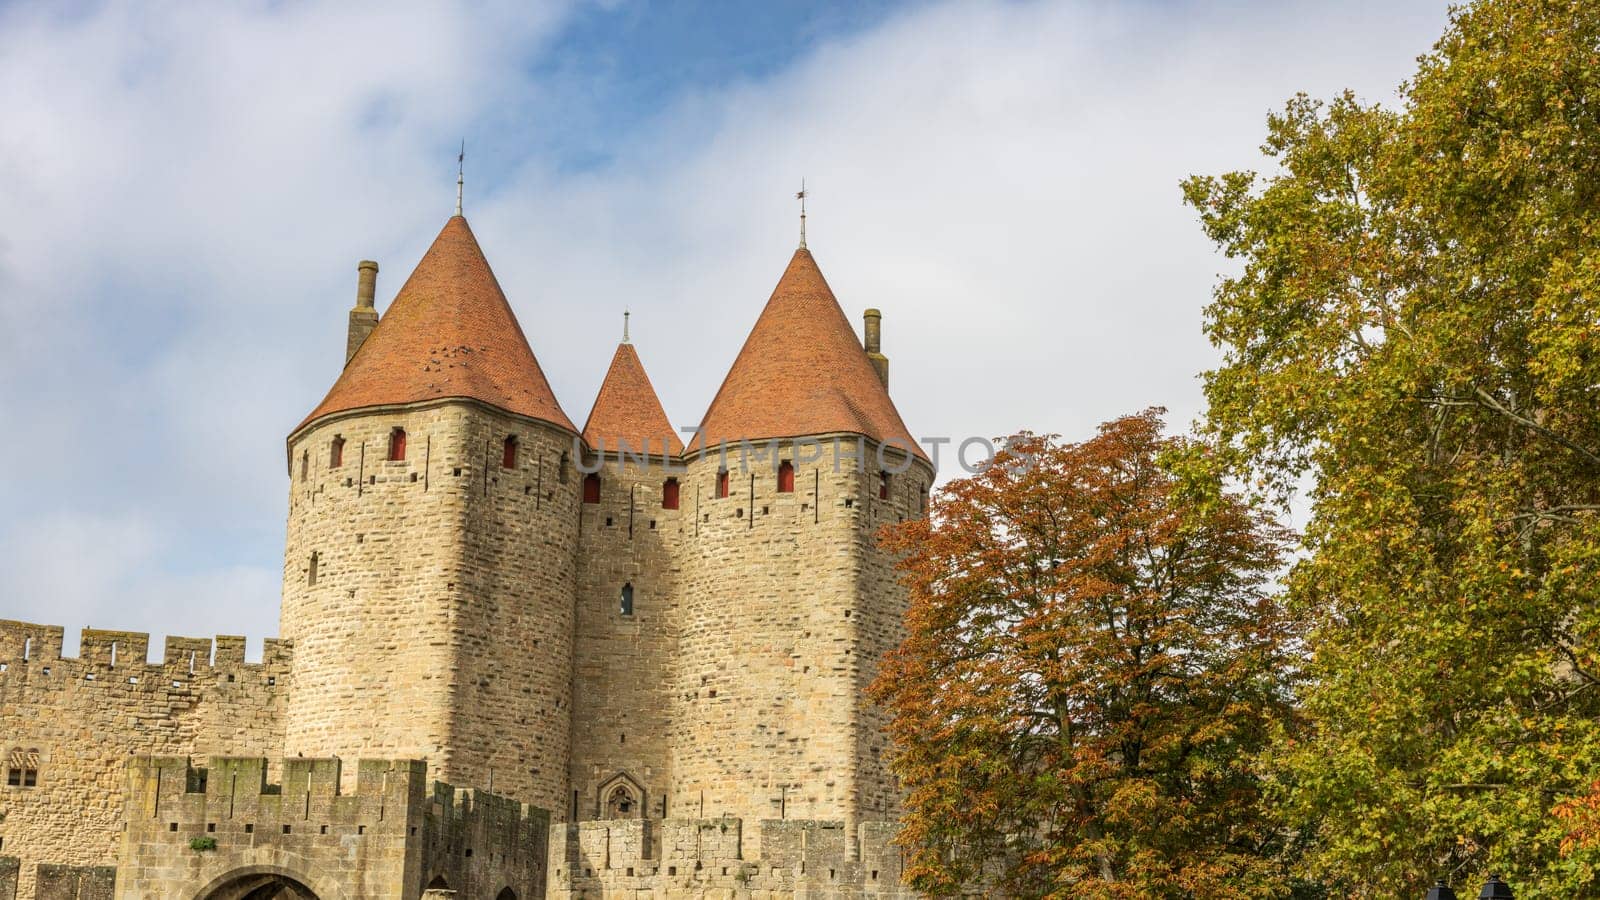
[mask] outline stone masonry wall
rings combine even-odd
[[[263,758],[212,757],[204,769],[194,768],[184,757],[135,757],[127,768],[128,818],[122,846],[117,897],[129,900],[242,895],[263,879],[279,878],[308,889],[324,900],[416,900],[429,885],[449,888],[459,900],[495,900],[543,897],[548,855],[548,813],[507,799],[434,782],[429,792],[426,765],[420,761],[360,760],[353,791],[342,793],[339,759],[286,758],[281,784],[268,784]]]
[[[680,554],[680,648],[674,679],[672,734],[672,809],[679,815],[838,820],[850,827],[865,819],[881,819],[895,787],[882,766],[881,720],[860,694],[876,674],[878,660],[896,641],[905,599],[875,544],[875,528],[909,513],[893,492],[898,479],[920,491],[933,474],[920,460],[891,481],[890,500],[879,501],[875,445],[847,436],[819,447],[780,442],[779,457],[795,460],[795,492],[779,493],[769,443],[758,443],[745,466],[736,448],[729,451],[730,496],[715,497],[716,477],[724,462],[715,448],[690,462],[683,493],[694,514]]]
[[[884,455],[888,470],[887,498],[881,496],[881,483],[869,477],[859,529],[853,534],[861,564],[856,592],[858,608],[854,618],[859,651],[851,656],[859,724],[855,756],[858,769],[858,814],[863,822],[898,820],[901,810],[902,796],[898,781],[889,770],[891,747],[886,731],[888,712],[867,697],[867,688],[876,679],[881,659],[904,641],[908,590],[900,583],[894,557],[879,546],[881,528],[924,516],[934,474],[929,464],[886,449]],[[876,449],[869,449],[874,466],[877,459]]]
[[[742,819],[730,818],[587,822],[558,828],[551,847],[549,896],[558,900],[577,898],[756,898],[760,897],[829,898],[849,897],[906,898],[917,896],[902,885],[903,855],[893,843],[894,825],[867,822],[852,830],[839,821],[766,820],[747,833]],[[762,849],[758,854],[750,848],[757,843]]]
[[[572,618],[579,482],[570,434],[545,423],[510,416],[472,402],[452,401],[328,418],[294,435],[290,443],[291,487],[281,631],[303,647],[288,708],[289,752],[321,756],[401,756],[427,759],[441,777],[459,784],[480,786],[549,808],[566,809],[570,719]],[[405,460],[387,461],[390,434],[397,426],[407,432]],[[501,465],[506,435],[518,438],[515,466]],[[341,466],[332,467],[332,442],[344,440]]]
[[[449,470],[433,463],[460,454],[459,408],[437,407],[328,419],[294,436],[290,443],[290,495],[279,633],[304,647],[287,707],[287,755],[439,758],[448,737],[450,686],[445,677],[454,648],[448,592],[460,567],[460,546],[454,535],[464,517],[463,490],[453,490]],[[386,461],[391,428],[407,430],[406,460]],[[332,444],[343,441],[340,465],[332,466]]]
[[[460,786],[481,787],[552,811],[565,809],[570,751],[575,583],[581,479],[576,462],[581,445],[576,436],[547,425],[495,413],[476,412],[468,418],[459,484],[470,494],[463,534],[463,561],[452,610],[461,645],[454,663],[453,743],[438,776]],[[502,467],[504,440],[510,434],[518,436],[518,450],[513,468]],[[560,459],[569,457],[564,476]]]
[[[50,885],[36,882],[45,864],[59,881],[77,883],[82,868],[114,865],[123,817],[123,769],[131,753],[179,754],[225,752],[278,753],[283,743],[283,704],[290,668],[290,649],[276,640],[266,640],[261,664],[245,664],[243,637],[218,637],[214,649],[210,639],[168,637],[161,663],[147,663],[148,634],[85,629],[78,658],[62,657],[63,628],[0,620],[0,771],[0,843],[7,854],[19,857],[18,897],[49,900]],[[35,771],[34,786],[8,784],[11,769]]]
[[[606,818],[606,800],[620,787],[632,798],[628,816],[665,817],[671,773],[668,746],[670,669],[677,646],[674,627],[677,579],[675,556],[684,528],[692,524],[692,510],[662,508],[662,484],[669,477],[683,478],[679,465],[669,472],[658,457],[643,465],[635,455],[624,461],[611,453],[602,465],[598,458],[586,465],[601,477],[600,503],[581,505],[576,633],[574,655],[573,741],[570,778],[574,797],[559,819]],[[622,612],[620,595],[627,584],[632,587],[632,614]]]

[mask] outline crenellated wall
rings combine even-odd
[[[90,629],[82,632],[79,657],[62,656],[63,628],[0,620],[0,841],[6,854],[19,857],[19,897],[44,899],[55,891],[37,880],[43,863],[62,879],[77,879],[79,869],[114,864],[123,813],[123,768],[131,753],[188,754],[223,752],[279,753],[283,742],[283,697],[291,674],[289,645],[267,639],[261,664],[246,664],[243,637],[208,639],[168,637],[161,663],[147,663],[148,634]],[[35,772],[33,786],[9,784],[11,770]]]
[[[504,414],[472,401],[450,400],[404,408],[380,409],[324,419],[291,436],[291,497],[286,550],[281,631],[301,648],[289,702],[287,752],[323,756],[401,756],[427,759],[447,781],[485,787],[549,808],[567,809],[574,587],[580,482],[570,433],[542,422]],[[387,460],[390,433],[398,426],[407,432],[405,459]],[[513,467],[503,467],[506,436],[519,440]],[[334,468],[331,447],[335,437],[344,440],[341,464]]]
[[[883,823],[864,823],[853,829],[838,821],[794,820],[764,820],[747,834],[742,819],[730,817],[708,819],[670,819],[663,821],[593,821],[558,827],[550,849],[550,898],[650,896],[657,898],[760,897],[834,898],[839,897],[911,898],[917,895],[902,885],[903,856],[893,843],[896,827]]]
[[[211,890],[242,896],[261,879],[276,879],[311,890],[320,900],[416,900],[429,885],[449,887],[460,900],[543,897],[548,853],[548,813],[502,797],[428,781],[426,764],[416,760],[360,760],[352,792],[342,792],[339,759],[290,758],[283,761],[281,784],[268,783],[264,758],[214,757],[200,770],[183,757],[135,757],[127,766],[128,818],[121,849],[117,896],[126,900],[211,896]]]

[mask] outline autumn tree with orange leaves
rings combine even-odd
[[[985,470],[943,489],[928,518],[886,528],[883,543],[898,555],[911,596],[907,641],[887,659],[871,692],[891,711],[896,771],[909,795],[901,840],[909,850],[907,877],[916,888],[936,896],[981,890],[1005,895],[1124,898],[1282,895],[1286,888],[1278,845],[1284,834],[1267,819],[1255,756],[1291,720],[1292,624],[1269,590],[1288,537],[1265,515],[1225,491],[1177,478],[1169,461],[1201,450],[1187,439],[1164,437],[1159,409],[1107,422],[1092,439],[1076,444],[1026,433],[1013,437]]]

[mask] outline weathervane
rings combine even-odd
[[[800,191],[796,194],[796,198],[800,201],[800,232],[799,249],[806,249],[806,215],[805,202],[807,194],[805,187],[804,177],[802,179],[802,185]]]
[[[464,140],[463,138],[458,156],[458,161],[457,202],[455,212],[456,216],[463,216],[463,208],[464,156]]]
[[[630,313],[625,307],[624,316],[624,320],[623,343],[626,344],[630,343],[629,332],[629,319]]]

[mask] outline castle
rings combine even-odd
[[[877,310],[867,310],[861,342],[802,240],[693,436],[673,430],[626,330],[582,431],[561,408],[467,221],[456,211],[380,319],[374,303],[377,263],[361,262],[343,372],[324,398],[287,436],[289,504],[280,629],[258,664],[245,662],[243,638],[168,638],[161,663],[148,662],[146,634],[85,629],[78,657],[63,656],[61,627],[0,621],[0,768],[0,899],[115,898],[224,900],[404,898],[907,896],[893,834],[899,800],[879,711],[864,695],[880,658],[899,641],[906,596],[874,534],[883,525],[923,515],[934,471],[891,402]]]

